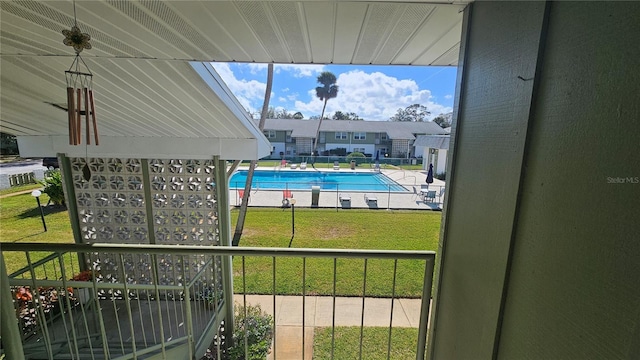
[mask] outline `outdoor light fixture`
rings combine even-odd
[[[290,202],[292,213],[292,236],[288,246],[290,248],[295,235],[295,205],[296,201],[293,197],[292,199],[291,197]]]
[[[47,232],[47,229],[45,221],[44,214],[39,198],[39,197],[42,194],[40,190],[36,190],[32,191],[31,195],[36,198],[37,204],[40,211],[42,223],[43,223],[44,231],[45,232]]]

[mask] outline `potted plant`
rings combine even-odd
[[[76,288],[73,292],[74,296],[79,303],[86,304],[90,299],[91,289],[86,287]],[[78,281],[87,282],[92,281],[95,274],[93,270],[85,270],[75,275],[71,279],[71,281]]]
[[[50,174],[43,179],[45,180],[40,183],[44,186],[43,192],[49,196],[51,202],[56,206],[66,206],[65,201],[62,182],[62,178],[59,170],[55,170],[48,173]]]

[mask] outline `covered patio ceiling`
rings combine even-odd
[[[269,155],[270,145],[213,69],[202,62],[219,61],[294,63],[318,63],[403,65],[457,65],[463,9],[467,1],[442,2],[380,1],[139,1],[76,1],[78,24],[81,30],[90,34],[93,48],[81,54],[96,77],[94,81],[101,146],[90,148],[89,153],[108,155],[169,155],[179,157],[220,156],[227,159],[249,159]],[[62,44],[62,31],[74,25],[73,1],[1,1],[0,70],[2,131],[19,136],[23,156],[49,156],[59,152],[75,155],[85,154],[84,146],[69,147],[67,130],[66,99],[64,71],[68,69],[73,59],[73,49]]]

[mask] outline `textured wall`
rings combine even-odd
[[[523,3],[475,2],[465,24],[469,29],[462,69],[453,139],[453,168],[441,247],[440,281],[437,291],[432,351],[435,359],[615,359],[640,359],[640,142],[640,2],[550,2],[547,16],[542,2]],[[544,32],[543,19],[548,19],[548,32]]]
[[[455,149],[454,172],[448,172],[449,197],[445,216],[444,247],[439,249],[442,259],[440,285],[436,304],[435,359],[490,359],[493,352],[493,342],[497,329],[505,272],[513,226],[533,82],[518,79],[534,77],[544,3],[483,2],[474,4],[471,15],[469,34],[466,45],[467,58],[462,69],[457,122],[454,126],[452,145]]]
[[[549,20],[549,33],[543,60],[543,70],[531,126],[513,256],[499,355],[503,359],[626,359],[640,359],[640,138],[640,3],[626,2],[597,3],[589,2],[558,2],[551,5]]]

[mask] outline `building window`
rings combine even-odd
[[[364,132],[355,132],[353,135],[353,139],[356,140],[365,140],[366,138],[366,133]]]
[[[339,140],[344,140],[348,139],[348,133],[346,132],[336,132],[335,134],[335,138]]]
[[[353,152],[358,152],[363,153],[365,152],[365,148],[353,148]]]
[[[293,132],[289,131],[286,131],[286,142],[288,143],[292,142],[291,133]]]
[[[380,139],[384,141],[388,140],[388,136],[387,133],[380,133]]]
[[[265,136],[269,139],[273,139],[276,138],[276,131],[272,130],[267,130],[263,132]]]

